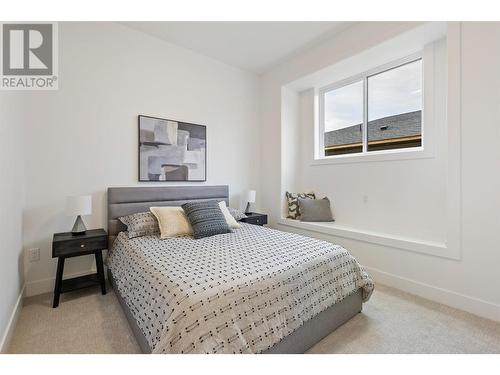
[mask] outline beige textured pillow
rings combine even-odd
[[[191,226],[182,208],[180,207],[150,207],[150,210],[158,221],[161,235],[161,239],[181,236],[192,235],[193,231]]]
[[[235,229],[241,227],[241,226],[235,219],[231,214],[228,209],[225,201],[221,201],[220,203],[219,201],[219,207],[224,216],[225,219],[228,226]]]

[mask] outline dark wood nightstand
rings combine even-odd
[[[59,303],[60,294],[95,285],[100,285],[102,294],[106,294],[105,280],[102,255],[102,250],[107,248],[108,237],[105,229],[95,229],[91,230],[87,230],[85,234],[79,235],[73,235],[69,232],[65,233],[57,233],[53,235],[52,252],[52,258],[58,258],[57,272],[54,291],[53,308],[57,307]],[[70,279],[62,280],[64,268],[65,258],[87,255],[94,254],[96,262],[97,273],[78,277]]]
[[[241,219],[238,221],[245,222],[251,224],[263,226],[263,225],[267,224],[268,220],[267,219],[267,215],[265,214],[250,212],[252,213],[246,213],[244,214],[248,217],[246,218]]]

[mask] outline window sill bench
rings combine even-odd
[[[278,221],[278,226],[281,226],[303,230],[364,242],[370,243],[387,247],[399,249],[451,259],[460,259],[460,256],[451,251],[445,242],[434,242],[404,237],[383,233],[356,229],[339,225],[335,222],[303,222],[296,220],[283,218]]]

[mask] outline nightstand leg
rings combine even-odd
[[[53,308],[54,308],[58,307],[61,289],[62,284],[62,280],[64,268],[65,258],[63,257],[59,257],[58,260],[57,270],[56,277],[54,292],[53,301]]]
[[[104,296],[106,293],[106,289],[104,272],[102,255],[102,251],[96,251],[95,254],[97,272],[98,274],[101,286],[101,291]]]

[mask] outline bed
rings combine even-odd
[[[131,239],[123,232],[127,229],[117,218],[133,213],[148,211],[150,206],[179,206],[186,202],[214,199],[228,203],[229,191],[227,186],[175,186],[169,187],[108,188],[108,219],[109,251],[107,261],[109,279],[143,353],[303,353],[330,333],[362,310],[362,303],[368,300],[373,290],[373,282],[348,251],[338,245],[290,233],[244,223],[234,232],[197,240],[188,237],[160,240],[158,236],[147,236]]]

